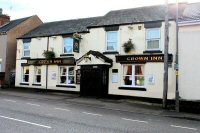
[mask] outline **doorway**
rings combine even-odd
[[[81,66],[81,77],[80,88],[80,92],[82,96],[88,96],[101,97],[105,97],[108,93],[108,66],[104,65],[105,66],[98,65],[100,66]]]

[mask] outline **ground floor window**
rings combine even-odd
[[[60,84],[68,85],[72,85],[75,84],[75,76],[74,67],[70,66],[66,67],[60,67],[60,78],[59,76],[60,82],[59,80]]]
[[[26,82],[25,83],[29,82],[29,67],[27,66],[23,67],[22,68],[22,82]]]
[[[40,66],[36,66],[35,68],[34,75],[34,83],[39,84],[41,83],[41,67]]]
[[[127,65],[123,65],[123,78],[122,76],[123,81],[122,85],[124,86],[137,87],[143,87],[144,85],[145,78],[144,77],[144,65],[139,65],[125,64]]]

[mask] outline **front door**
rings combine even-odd
[[[89,96],[102,97],[106,95],[107,95],[108,91],[108,67],[102,66],[81,66],[81,78],[80,89],[81,95],[85,96]]]

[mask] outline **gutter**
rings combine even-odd
[[[191,21],[186,21],[180,22],[179,21],[178,26],[184,26],[195,25],[199,25],[200,24],[200,20],[194,21],[195,20]]]

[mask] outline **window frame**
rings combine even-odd
[[[122,74],[121,78],[122,78],[121,82],[121,86],[126,87],[131,87],[144,88],[145,86],[145,81],[146,83],[145,78],[145,65],[143,64],[123,64],[122,67]],[[144,78],[144,85],[142,86],[136,85],[135,82],[135,77],[137,76],[143,76]],[[136,75],[135,72],[135,66],[143,66],[144,71],[143,74],[144,75]],[[130,65],[132,68],[132,75],[125,75],[124,72],[124,66],[127,66],[125,65]],[[132,81],[132,84],[130,85],[125,85],[123,79],[124,81],[124,77],[127,76],[131,77]]]
[[[145,46],[146,51],[152,51],[161,50],[161,28],[147,28],[146,30],[145,41],[146,45]],[[159,38],[154,38],[148,39],[147,37],[148,31],[150,31],[151,30],[159,30]],[[158,40],[159,41],[158,48],[154,49],[148,49],[148,41],[152,41],[150,40]]]
[[[30,67],[28,66],[23,66],[22,69],[22,78],[21,79],[22,83],[29,83],[30,81]],[[28,68],[29,72],[28,74],[24,74],[24,69],[27,68]],[[25,82],[24,80],[24,76],[25,76],[28,75],[28,82]]]
[[[106,50],[104,51],[109,52],[114,52],[118,51],[119,43],[118,45],[119,41],[119,32],[117,31],[106,31],[106,49],[105,47]],[[117,44],[116,49],[112,50],[108,50],[107,47],[108,47],[108,43],[112,43],[115,41],[108,42],[108,33],[116,33],[117,35],[117,37],[116,46]]]
[[[64,37],[63,40],[63,49],[62,53],[65,54],[72,54],[73,53],[73,49],[74,39],[71,37]],[[65,39],[72,39],[72,51],[70,52],[65,52]]]
[[[59,75],[58,80],[59,78],[58,82],[60,82],[57,84],[61,85],[74,86],[75,84],[75,66],[59,66],[59,70],[57,71],[59,71]],[[74,78],[74,83],[72,84],[68,84],[68,78],[69,76],[73,76]],[[72,67],[73,67],[74,71],[73,75],[69,75],[69,68]],[[65,75],[61,75],[61,68],[66,68],[66,74]],[[61,76],[65,76],[66,78],[66,83],[61,83]]]
[[[23,57],[31,57],[30,56],[30,42],[24,42],[23,45]],[[29,48],[27,49],[24,48],[24,45],[27,44],[29,45]],[[27,56],[24,54],[26,52],[29,51],[29,55]]]
[[[34,69],[34,84],[41,84],[41,74],[42,76],[41,72],[42,68],[41,70],[41,66],[35,66]],[[36,80],[36,76],[40,76],[40,82],[37,82]],[[40,70],[40,74],[36,74],[37,70],[38,67]]]

